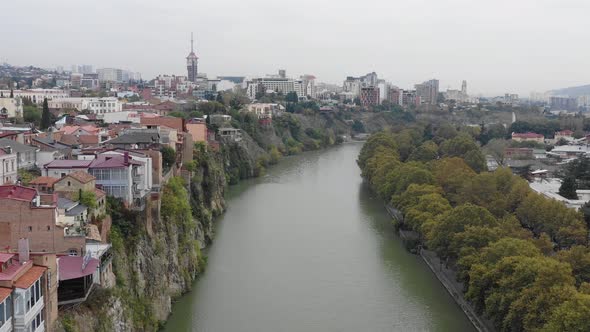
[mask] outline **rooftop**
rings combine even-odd
[[[115,168],[126,167],[130,165],[143,165],[142,162],[132,160],[122,155],[109,154],[109,155],[102,154],[102,155],[97,156],[97,158],[91,161],[90,168]]]
[[[97,258],[90,258],[90,260],[84,269],[82,269],[82,265],[84,257],[76,256],[63,256],[58,259],[59,275],[59,279],[60,281],[80,278],[94,273],[96,270],[100,262]]]
[[[84,171],[76,171],[67,175],[66,177],[70,177],[84,184],[89,182],[92,181],[96,180],[96,178],[92,175]]]
[[[2,302],[12,294],[12,290],[13,289],[9,288],[0,287],[0,303]]]
[[[29,202],[33,200],[37,195],[37,190],[33,188],[30,188],[18,185],[2,185],[0,188],[0,198],[12,199],[17,200],[27,201]]]
[[[53,168],[58,169],[81,168],[88,168],[92,162],[93,161],[87,160],[55,160],[51,162],[44,165],[44,168],[49,168],[49,169]]]
[[[15,254],[9,253],[0,253],[0,263],[5,263],[9,261],[9,260],[15,256]]]
[[[113,144],[156,144],[160,142],[160,136],[157,131],[149,130],[144,130],[138,131],[137,129],[133,131],[128,131],[124,133],[120,136],[116,138],[110,140],[106,143]]]
[[[60,180],[60,179],[52,177],[44,176],[40,176],[36,178],[29,182],[29,184],[38,185],[44,185],[53,186],[56,182]]]
[[[38,266],[32,266],[27,272],[18,279],[14,285],[18,288],[25,289],[29,288],[29,287],[39,279],[47,269],[46,267]]]
[[[24,153],[32,151],[35,151],[39,148],[20,143],[16,141],[9,139],[4,138],[0,139],[0,147],[4,148],[6,147],[10,147],[12,148],[14,152],[20,153]]]
[[[526,132],[528,133],[512,133],[512,137],[523,138],[544,138],[544,135],[530,132]]]

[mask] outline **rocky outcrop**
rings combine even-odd
[[[168,316],[171,310],[172,300],[189,290],[194,280],[204,268],[204,259],[200,250],[210,243],[213,236],[213,219],[225,210],[224,191],[226,182],[223,164],[223,156],[219,153],[208,152],[204,150],[195,152],[196,167],[190,173],[190,184],[178,178],[172,178],[164,188],[159,198],[154,197],[147,202],[146,210],[138,213],[122,209],[112,213],[113,225],[110,237],[113,247],[113,265],[116,277],[116,286],[111,289],[99,289],[93,293],[87,302],[78,307],[61,310],[57,331],[157,331]]]

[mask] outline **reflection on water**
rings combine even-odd
[[[418,257],[408,253],[396,235],[380,200],[373,197],[363,184],[355,160],[362,145],[351,144],[321,152],[307,153],[300,156],[286,158],[262,178],[246,181],[228,190],[228,210],[217,223],[216,238],[210,249],[207,270],[195,284],[193,291],[179,300],[166,327],[166,331],[473,331],[471,325],[440,284]]]

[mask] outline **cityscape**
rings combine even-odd
[[[139,63],[101,67],[82,57],[78,63],[49,67],[40,51],[38,63],[23,64],[21,59],[0,62],[0,332],[185,331],[590,331],[590,85],[561,86],[562,78],[550,90],[525,93],[506,73],[501,94],[484,92],[478,73],[460,72],[467,77],[451,81],[424,70],[413,75],[413,85],[391,79],[391,68],[373,65],[370,59],[354,59],[367,65],[365,70],[341,68],[339,81],[319,76],[304,58],[293,72],[286,59],[271,73],[244,75],[250,68],[217,76],[196,37],[225,29],[212,23],[210,31],[176,31],[173,38],[182,38],[187,52],[173,55],[178,72],[163,72],[155,63],[148,74],[137,71]],[[456,36],[443,36],[451,49],[464,46]],[[316,28],[312,37],[337,38]],[[423,32],[406,32],[417,45]],[[391,60],[391,67],[403,67],[399,60]],[[257,30],[253,22],[239,28]],[[305,49],[308,58],[322,56]]]

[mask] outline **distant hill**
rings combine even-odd
[[[577,97],[583,95],[590,95],[590,85],[585,85],[581,86],[571,87],[560,89],[548,91],[553,95],[566,95],[572,97]]]

